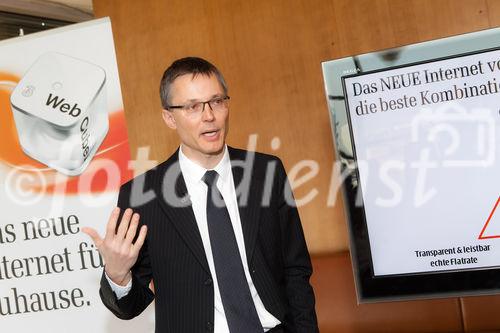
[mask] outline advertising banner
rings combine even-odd
[[[132,332],[153,330],[153,316],[150,311],[131,324],[116,319],[101,303],[98,292],[103,265],[101,257],[89,238],[79,230],[84,226],[94,227],[103,234],[110,212],[115,206],[120,185],[133,177],[132,171],[129,167],[130,155],[110,20],[105,18],[0,42],[0,283],[0,325],[2,332]]]

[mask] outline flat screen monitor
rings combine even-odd
[[[324,62],[322,66],[333,134],[348,220],[351,253],[359,302],[487,294],[499,293],[500,287],[500,29],[492,29]]]

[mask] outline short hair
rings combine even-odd
[[[165,71],[162,77],[160,85],[160,95],[162,106],[165,110],[170,106],[169,102],[171,86],[175,79],[186,74],[192,74],[193,78],[199,75],[210,76],[215,75],[226,95],[228,90],[226,83],[220,71],[211,63],[204,59],[197,57],[186,57],[174,61]]]

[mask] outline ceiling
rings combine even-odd
[[[79,22],[89,20],[94,17],[93,12],[92,0],[0,0],[0,11],[18,14],[49,18],[59,20],[71,22]]]
[[[81,10],[90,14],[94,13],[93,12],[92,0],[45,0],[45,2],[51,2],[60,3],[65,5],[71,7]]]

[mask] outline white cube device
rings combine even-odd
[[[108,118],[106,98],[106,75],[104,70],[96,65],[73,57],[58,53],[46,53],[38,58],[25,74],[12,93],[10,99],[20,143],[23,150],[27,155],[60,172],[71,176],[81,174],[89,164],[108,131]]]

